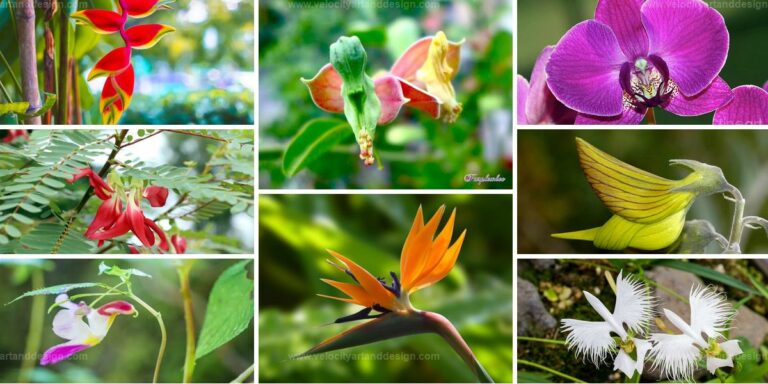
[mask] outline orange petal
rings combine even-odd
[[[354,299],[346,298],[344,298],[333,296],[321,294],[317,294],[317,296],[330,299],[346,302],[352,304],[356,304],[360,305]]]
[[[378,304],[385,308],[390,309],[394,308],[394,302],[396,298],[394,294],[382,286],[382,284],[372,275],[366,270],[349,259],[338,253],[331,250],[326,250],[332,255],[345,264],[348,269],[357,280],[365,291],[367,296],[372,300],[374,304]]]
[[[113,50],[108,53],[98,61],[94,67],[90,72],[87,78],[89,81],[95,78],[103,76],[107,76],[119,73],[126,69],[130,65],[131,51],[130,47],[121,47]]]
[[[313,78],[308,80],[302,78],[301,80],[308,88],[313,102],[321,109],[327,112],[336,113],[342,113],[344,110],[344,101],[341,95],[341,87],[343,82],[340,76],[330,63],[322,67],[318,73]]]
[[[351,302],[365,307],[370,307],[376,304],[367,294],[365,290],[361,286],[354,284],[339,282],[333,280],[325,279],[320,280],[338,289],[348,295],[352,300]]]
[[[390,71],[393,75],[401,77],[406,80],[412,82],[416,80],[416,73],[421,67],[427,59],[428,53],[433,37],[425,37],[412,44],[398,59],[392,67]],[[453,69],[452,76],[458,73],[460,61],[460,48],[464,41],[459,42],[448,42],[448,51],[446,59],[449,67]]]
[[[135,49],[147,49],[152,47],[166,34],[176,31],[176,29],[170,26],[159,24],[142,24],[130,28],[126,30],[127,41],[130,46]]]
[[[94,32],[101,34],[107,34],[119,31],[124,22],[122,19],[120,14],[111,11],[96,9],[88,9],[71,14],[71,18],[75,19],[77,24],[90,26]]]
[[[410,245],[407,250],[404,245],[403,252],[407,254],[408,273],[402,273],[402,286],[404,291],[409,291],[415,281],[421,273],[424,268],[425,262],[429,255],[428,253],[432,243],[433,238],[441,219],[445,209],[443,204],[429,221],[418,233]]]
[[[418,277],[414,279],[413,286],[419,286],[421,281],[431,274],[433,270],[437,267],[441,260],[444,256],[449,246],[453,231],[456,212],[455,207],[450,217],[443,229],[431,245],[428,254],[422,257],[426,260],[425,261]]]
[[[410,272],[411,264],[412,264],[410,259],[411,253],[407,252],[412,246],[418,233],[424,226],[422,206],[420,205],[418,209],[411,228],[407,236],[402,249],[400,262],[401,282]]]
[[[412,289],[412,291],[428,286],[444,278],[453,268],[460,252],[466,233],[465,229],[454,244],[449,248],[441,259],[437,266],[416,285]]]

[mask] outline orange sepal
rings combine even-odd
[[[127,43],[134,49],[147,49],[153,47],[164,35],[175,31],[176,29],[170,26],[159,24],[144,24],[132,27],[126,30]]]
[[[131,53],[131,47],[121,47],[112,50],[99,60],[88,75],[87,80],[91,80],[98,77],[105,76],[110,76],[122,72],[130,65]]]
[[[111,11],[96,9],[89,9],[73,13],[70,17],[76,20],[76,24],[90,26],[94,32],[102,34],[109,34],[119,31],[124,22],[122,19],[120,14]]]

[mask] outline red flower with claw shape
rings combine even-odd
[[[100,111],[104,124],[117,124],[122,114],[129,106],[133,92],[135,78],[131,58],[133,49],[148,49],[155,45],[161,37],[168,33],[175,31],[174,27],[158,24],[141,24],[126,29],[127,17],[140,18],[148,16],[158,9],[169,9],[168,1],[148,0],[117,0],[118,12],[104,10],[92,9],[75,12],[71,16],[78,24],[90,26],[95,32],[102,34],[118,33],[124,42],[124,46],[113,49],[98,61],[88,76],[88,81],[102,76],[107,76],[100,99]]]
[[[149,201],[152,207],[161,207],[165,205],[169,192],[167,188],[156,186],[150,186],[145,189],[142,195],[144,197]]]
[[[88,168],[82,168],[80,172],[72,177],[73,178],[66,180],[71,183],[83,177],[88,177],[90,184],[98,198],[105,200],[109,199],[111,195],[114,190],[96,173],[92,169]]]
[[[125,211],[121,213],[114,223],[107,229],[90,234],[89,238],[95,240],[106,240],[121,236],[131,231],[140,241],[145,247],[152,247],[155,243],[155,235],[156,233],[160,240],[159,248],[164,251],[168,251],[169,249],[167,238],[162,229],[155,223],[151,220],[145,217],[139,205],[140,200],[136,198],[135,191],[130,193]]]

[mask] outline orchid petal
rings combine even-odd
[[[621,324],[613,315],[608,309],[597,297],[592,294],[588,292],[584,291],[584,294],[587,300],[592,307],[611,328],[611,331],[619,335],[622,340],[626,340],[628,335],[626,331]]]
[[[619,78],[621,67],[625,60],[616,37],[608,25],[592,20],[588,20],[574,26],[562,37],[546,66],[547,82],[552,93],[567,107],[582,113],[600,116],[618,116],[624,111],[623,94]]]
[[[615,350],[616,346],[616,342],[611,335],[612,328],[606,321],[586,321],[571,319],[562,319],[562,329],[564,333],[568,333],[566,340],[566,344],[569,350],[575,347],[575,352],[577,356],[591,362],[597,367],[606,357],[609,352]]]
[[[134,306],[130,303],[126,301],[118,300],[106,304],[98,308],[97,311],[100,314],[105,316],[118,315],[132,315],[135,311]]]
[[[316,106],[327,112],[336,113],[342,113],[344,110],[344,101],[340,91],[343,83],[342,79],[330,63],[322,67],[318,73],[313,78],[308,80],[302,78],[301,80],[308,88],[312,99]]]
[[[649,353],[653,346],[651,342],[644,340],[633,338],[633,341],[635,345],[637,358],[636,363],[635,369],[641,376],[645,365],[645,359],[647,354]]]
[[[123,71],[130,65],[131,53],[131,47],[119,47],[121,48],[116,48],[108,53],[97,62],[88,75],[87,80],[91,80],[98,77],[117,74]]]
[[[45,351],[42,356],[40,362],[41,365],[49,365],[57,363],[67,359],[75,354],[93,346],[88,344],[77,344],[64,343],[55,346]]]
[[[633,375],[636,368],[636,361],[631,358],[623,349],[620,349],[617,355],[614,360],[613,370],[618,370],[624,373],[627,377],[631,378]]]
[[[111,11],[96,9],[89,9],[73,13],[70,17],[76,20],[76,24],[90,26],[93,31],[100,34],[109,34],[119,31],[123,25],[123,21],[120,14]]]
[[[547,83],[548,78],[546,71],[546,67],[554,50],[554,46],[547,46],[541,52],[537,58],[532,73],[527,99],[522,107],[529,124],[537,125],[540,124],[573,124],[576,117],[576,112],[563,105],[552,93]]]
[[[733,89],[734,98],[731,102],[720,108],[714,113],[713,124],[718,125],[759,125],[768,124],[768,90],[762,89],[753,85],[744,85]]]
[[[690,325],[694,334],[699,335],[703,333],[710,337],[720,337],[722,332],[727,329],[727,325],[734,313],[732,308],[722,295],[708,288],[700,286],[696,288],[692,288],[689,299],[691,311],[691,321]]]
[[[653,318],[653,302],[647,289],[644,284],[630,276],[624,277],[621,271],[616,280],[616,302],[613,313],[613,316],[620,325],[624,324],[636,334],[642,334],[647,324]]]
[[[449,56],[450,52],[450,43],[444,33],[440,30],[432,40],[427,53],[426,59],[423,64],[416,72],[416,80],[424,84],[425,90],[441,101],[441,115],[443,121],[451,123],[457,119],[462,110],[462,105],[456,100],[455,91],[450,81],[456,76],[458,69],[451,65]],[[406,80],[411,80],[407,77],[402,77]]]
[[[626,108],[620,115],[612,116],[594,116],[580,113],[576,115],[575,124],[578,125],[635,125],[640,124],[644,117],[647,110],[638,111],[632,108]]]
[[[641,20],[641,6],[645,0],[600,0],[596,6],[595,19],[609,26],[614,33],[624,54],[628,61],[633,61],[638,57],[642,57],[647,56],[649,43],[647,35]]]
[[[378,125],[387,124],[396,118],[402,106],[409,101],[403,94],[403,91],[397,78],[390,76],[383,76],[374,81],[375,92],[381,103],[381,113],[378,120]]]
[[[652,369],[660,369],[661,377],[673,380],[681,380],[690,382],[700,356],[701,352],[688,335],[683,334],[679,335],[661,334],[651,334],[650,339],[654,346],[651,350],[650,354],[653,360]]]
[[[323,297],[345,301],[369,308],[376,304],[371,296],[369,296],[364,288],[358,285],[349,283],[339,282],[328,279],[322,279],[320,280],[336,288],[344,293],[351,298],[351,300],[329,296],[321,295]]]
[[[125,31],[128,45],[134,49],[147,49],[152,47],[166,34],[176,31],[176,29],[168,25],[156,24],[142,24],[129,28]]]
[[[529,124],[526,114],[526,105],[530,87],[528,81],[524,77],[520,75],[516,75],[517,83],[517,125],[525,125]]]
[[[728,103],[735,97],[729,85],[723,79],[718,76],[710,85],[698,94],[690,97],[678,92],[670,98],[669,104],[663,106],[664,109],[677,115],[682,116],[696,116],[712,112]]]
[[[407,81],[412,82],[416,80],[416,73],[423,65],[427,58],[430,45],[431,45],[433,37],[425,37],[415,42],[399,57],[391,68],[390,72],[394,75],[402,78]],[[458,72],[460,61],[460,50],[464,40],[458,42],[454,42],[448,41],[448,51],[446,57],[447,64],[452,70],[451,80]]]
[[[435,96],[431,94],[411,83],[403,79],[398,79],[400,83],[404,97],[408,100],[406,105],[415,108],[424,112],[434,119],[439,119],[441,112],[441,106],[442,102]]]
[[[650,42],[649,53],[663,59],[669,68],[670,78],[678,85],[681,92],[688,96],[696,95],[705,89],[718,75],[725,63],[729,46],[729,35],[722,15],[702,0],[677,0],[671,3],[667,0],[647,0],[641,8],[642,20]]]
[[[713,375],[717,369],[723,367],[733,367],[733,363],[732,359],[728,358],[719,358],[711,356],[707,356],[706,361],[707,370]]]

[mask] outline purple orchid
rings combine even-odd
[[[714,125],[757,125],[768,124],[768,81],[762,88],[752,85],[745,85],[737,87],[733,89],[734,97],[732,101],[717,110],[714,115],[713,122]]]
[[[554,50],[554,46],[546,46],[537,58],[531,76],[530,84],[524,77],[517,75],[517,85],[518,99],[517,118],[518,124],[529,124],[533,125],[548,124],[573,124],[577,113],[564,105],[552,94],[547,84],[547,75],[545,68]]]
[[[575,25],[559,41],[546,67],[549,89],[564,105],[578,112],[576,124],[639,124],[647,112],[651,123],[654,106],[681,116],[695,116],[711,112],[729,102],[734,97],[730,87],[719,75],[727,56],[729,45],[729,36],[722,15],[701,0],[598,0],[594,18]]]

